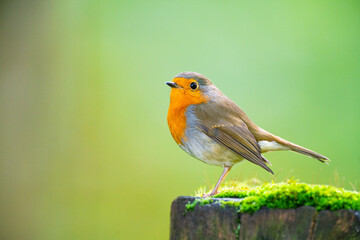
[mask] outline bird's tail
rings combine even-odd
[[[318,160],[324,163],[328,164],[328,163],[330,160],[326,157],[320,154],[308,149],[285,140],[279,137],[273,135],[273,137],[275,141],[283,146],[284,146],[295,152],[297,152],[301,154],[309,156]]]

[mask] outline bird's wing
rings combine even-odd
[[[245,159],[263,168],[273,174],[273,171],[265,163],[270,163],[261,154],[261,149],[252,133],[249,130],[246,124],[239,118],[231,114],[221,114],[221,106],[212,106],[208,104],[205,109],[200,105],[196,111],[199,118],[198,127],[201,130],[211,138]]]

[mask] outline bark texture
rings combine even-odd
[[[273,209],[263,208],[253,214],[249,214],[239,213],[235,207],[222,206],[219,200],[226,201],[231,199],[214,199],[212,203],[201,206],[198,203],[192,211],[186,211],[186,204],[195,200],[195,197],[185,197],[181,196],[173,201],[171,209],[171,221],[170,240],[187,239],[192,240],[201,239],[205,239],[209,240],[214,239],[219,240],[223,239],[230,240],[235,239],[250,240],[263,240],[267,239],[276,240],[288,239],[297,240],[306,240],[356,239],[360,239],[360,211],[347,210],[331,211],[326,210],[318,211],[313,207],[308,206],[304,206],[294,209]]]

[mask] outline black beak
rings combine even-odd
[[[166,82],[166,84],[172,88],[179,88],[181,87],[174,82]]]

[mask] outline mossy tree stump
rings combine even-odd
[[[282,239],[303,240],[322,239],[326,240],[337,239],[360,239],[360,211],[348,210],[340,210],[334,211],[324,210],[318,211],[315,207],[309,206],[303,206],[292,209],[271,209],[264,207],[254,213],[241,213],[235,204],[226,204],[226,202],[232,202],[241,201],[241,199],[219,198],[213,198],[205,202],[202,198],[192,197],[179,197],[173,201],[171,209],[171,223],[170,240],[187,239],[214,239],[218,240],[223,239],[229,240],[236,239],[268,239],[275,240]],[[189,204],[195,203],[190,211]]]

